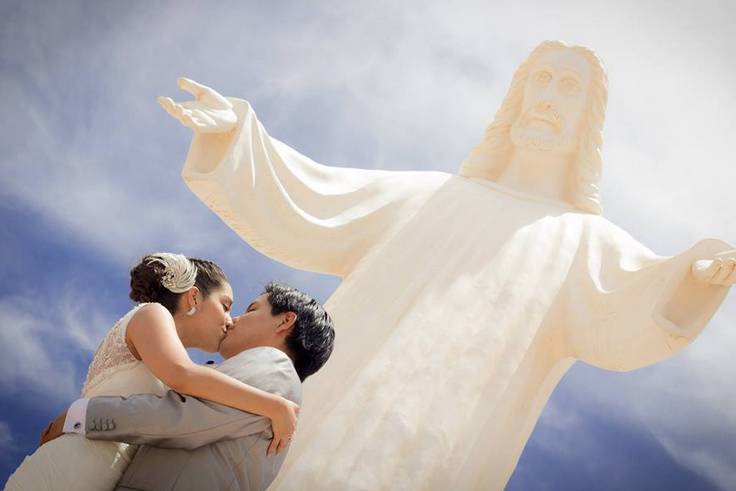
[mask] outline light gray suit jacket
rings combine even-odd
[[[286,456],[286,451],[267,458],[266,451],[273,435],[268,418],[237,410],[208,401],[169,391],[163,396],[143,394],[126,397],[97,397],[89,400],[86,418],[86,437],[91,439],[143,444],[118,485],[117,490],[265,490],[276,476]],[[301,384],[290,358],[280,350],[270,347],[258,347],[244,351],[220,364],[216,369],[248,384],[269,392],[278,394],[299,404],[302,399]]]

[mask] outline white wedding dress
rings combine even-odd
[[[66,434],[42,446],[24,460],[7,482],[6,491],[21,491],[62,490],[89,491],[112,490],[129,464],[137,449],[137,445],[89,440],[77,434]],[[125,396],[138,393],[152,393],[163,394],[167,388],[148,369],[145,365],[131,354],[126,344],[126,329],[129,321],[140,307],[146,304],[140,304],[132,309],[113,326],[100,345],[90,365],[81,397],[90,397],[116,395]]]

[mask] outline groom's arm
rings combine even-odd
[[[99,397],[91,399],[87,408],[85,420],[86,428],[84,435],[89,439],[142,444],[167,448],[179,448],[192,449],[219,441],[243,437],[263,432],[270,428],[270,420],[263,416],[241,411],[204,400],[182,395],[174,391],[169,391],[162,396],[151,394],[140,394],[127,397]]]
[[[74,407],[70,408],[64,431],[80,433],[90,439],[143,444],[168,448],[181,448],[192,449],[221,440],[235,439],[270,430],[271,424],[268,418],[211,402],[180,394],[174,391],[169,391],[162,396],[151,394],[138,394],[127,397],[109,396],[77,401],[82,405],[86,404],[86,408],[79,412],[76,421],[72,415]],[[223,364],[222,370],[244,382],[264,390],[282,396],[301,404],[301,394],[300,382],[291,362],[284,353],[272,348],[257,348],[257,352],[244,352]],[[245,364],[243,357],[248,360]]]

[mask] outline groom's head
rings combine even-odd
[[[331,318],[317,300],[294,288],[279,283],[269,283],[265,288],[263,293],[252,301],[243,314],[233,319],[233,324],[220,345],[220,354],[227,359],[247,349],[263,346],[272,346],[282,350],[290,356],[301,381],[321,368],[329,357],[333,349],[335,333]]]

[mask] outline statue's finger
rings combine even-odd
[[[231,109],[232,105],[226,98],[210,87],[199,83],[191,79],[182,76],[177,82],[180,88],[194,95],[198,102],[202,102],[208,106],[215,109]]]
[[[232,104],[227,99],[218,92],[210,87],[199,83],[191,79],[183,77],[177,80],[177,82],[180,88],[189,92],[195,96],[199,102],[203,102],[208,106],[215,109],[232,109]]]
[[[721,275],[723,276],[721,280],[722,283],[727,283],[728,279],[736,270],[736,260],[730,258],[724,260],[724,265],[722,269],[723,274]]]
[[[232,103],[223,96],[218,92],[211,88],[207,87],[206,93],[203,97],[203,101],[209,106],[215,109],[226,109],[224,110],[232,109]]]
[[[167,97],[158,97],[157,100],[161,107],[174,118],[178,119],[180,113],[176,109],[176,104],[171,98]]]
[[[173,107],[175,103],[170,97],[160,96],[156,99],[160,105],[165,108],[169,107]]]
[[[169,98],[162,98],[164,99],[159,101],[162,106],[169,114],[171,116],[176,119],[182,124],[189,127],[193,127],[190,116],[191,116],[191,111],[188,110],[181,104],[175,102]]]
[[[209,127],[210,126],[206,124],[206,122],[199,118],[195,116],[190,117],[192,123],[196,129],[201,130]]]
[[[720,267],[718,271],[712,276],[711,282],[719,284],[732,272],[732,268],[724,261],[720,259],[715,260],[720,263]]]
[[[203,126],[190,115],[182,115],[177,119],[185,126],[193,130],[200,130]]]
[[[180,77],[177,81],[178,87],[183,90],[188,92],[197,98],[203,95],[206,91],[207,87],[191,79],[184,77]]]
[[[720,261],[713,259],[715,260],[700,260],[695,263],[695,268],[701,277],[710,279],[720,269],[721,265]]]
[[[730,286],[736,283],[736,268],[734,268],[734,270],[723,280],[721,284],[724,286]]]
[[[181,104],[177,103],[175,103],[173,108],[173,112],[179,120],[182,120],[182,118],[186,118],[190,117],[191,113],[186,107]]]

